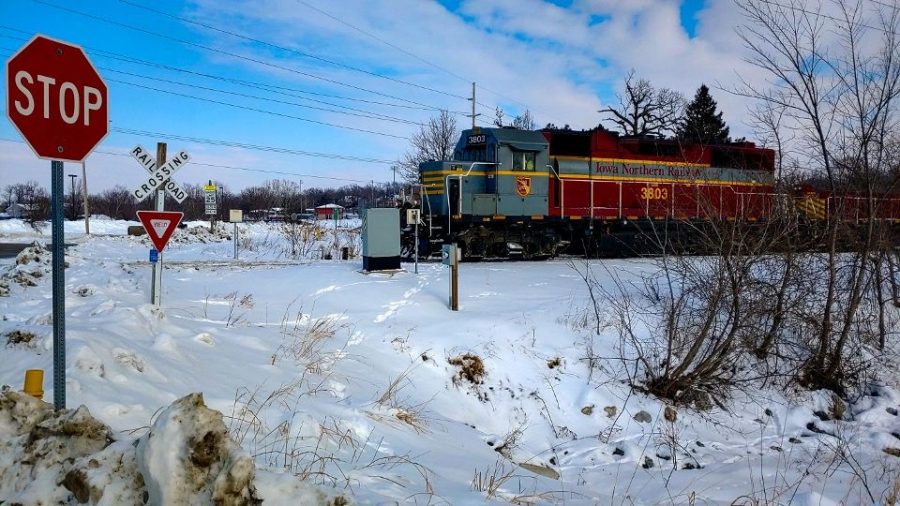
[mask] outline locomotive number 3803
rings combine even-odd
[[[655,188],[645,187],[640,189],[641,199],[650,200],[668,200],[668,188]]]

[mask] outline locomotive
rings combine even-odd
[[[659,253],[663,249],[686,252],[696,251],[693,235],[706,224],[720,219],[752,226],[768,220],[778,199],[775,189],[775,151],[745,141],[719,145],[684,144],[677,140],[622,136],[602,128],[586,131],[548,129],[532,131],[509,128],[475,128],[463,131],[450,161],[425,162],[419,165],[419,195],[423,225],[419,227],[420,256],[436,252],[442,243],[457,243],[465,259],[502,258],[541,259],[564,253],[619,256]],[[819,215],[829,196],[806,191],[797,208]],[[406,254],[411,254],[417,241],[407,225],[402,243]],[[887,210],[889,218],[900,219],[900,198]]]

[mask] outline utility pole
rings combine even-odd
[[[471,117],[472,121],[472,129],[476,129],[476,117],[481,115],[476,112],[476,84],[474,81],[472,84],[472,97],[466,100],[472,101],[472,110],[471,114],[466,116]]]
[[[68,174],[68,177],[70,177],[71,185],[71,208],[72,212],[71,219],[73,220],[77,219],[76,199],[75,190],[75,180],[78,176],[75,174]]]
[[[82,179],[83,201],[84,212],[85,222],[85,234],[90,236],[89,218],[90,218],[88,198],[88,194],[85,163],[84,161],[81,162],[82,170]]]

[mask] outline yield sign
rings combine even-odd
[[[183,216],[183,212],[149,211],[137,211],[138,217],[158,252],[162,252]]]

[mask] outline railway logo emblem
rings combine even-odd
[[[520,196],[524,197],[529,195],[531,193],[532,183],[532,178],[528,177],[518,176],[516,179],[516,193]]]

